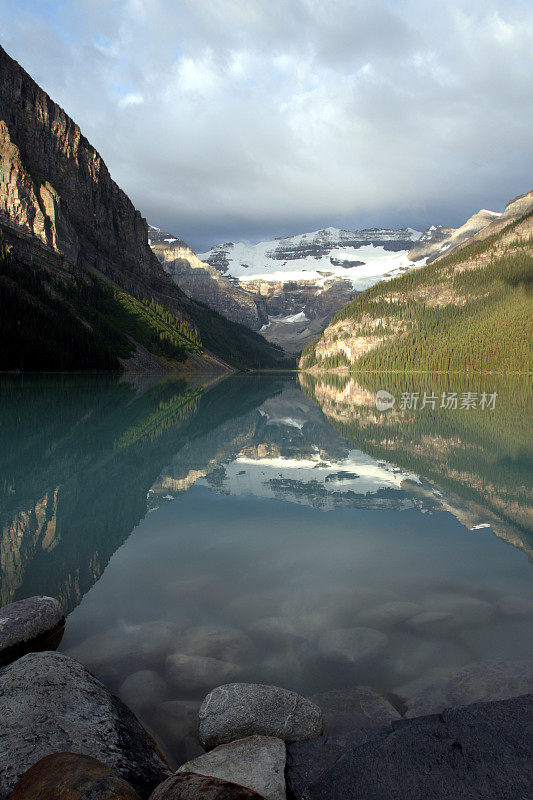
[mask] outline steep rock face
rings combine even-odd
[[[176,284],[189,296],[204,303],[228,319],[245,325],[253,330],[258,331],[269,320],[261,299],[240,287],[224,276],[211,264],[201,261],[186,243],[170,234],[150,225],[148,230],[150,246],[165,270]]]
[[[474,236],[472,240],[464,243],[465,245],[473,242],[482,241],[491,236],[498,233],[509,224],[516,222],[533,211],[533,190],[511,200],[507,205],[503,213],[493,220],[489,225],[485,227]],[[522,235],[528,235],[533,229],[533,220],[531,218],[521,221],[520,226]]]
[[[124,289],[147,298],[154,297],[169,310],[179,313],[182,309],[180,292],[167,277],[148,246],[146,223],[126,195],[112,179],[100,155],[90,144],[73,121],[0,46],[0,221],[39,238],[43,243],[63,254],[75,264],[84,269],[96,269],[113,279]]]
[[[424,232],[420,239],[408,255],[414,262],[426,257],[428,263],[443,255],[451,252],[501,218],[502,214],[483,209],[470,217],[463,225],[456,229],[442,226],[432,226]]]

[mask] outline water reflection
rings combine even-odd
[[[176,763],[195,754],[194,723],[199,700],[212,685],[237,679],[272,682],[307,693],[364,684],[405,699],[436,670],[452,671],[472,662],[531,659],[532,590],[528,558],[531,554],[530,448],[531,393],[522,385],[495,386],[499,400],[494,411],[376,411],[374,397],[379,387],[396,394],[428,388],[403,380],[358,382],[348,377],[235,376],[215,384],[167,380],[157,383],[74,377],[55,379],[4,379],[0,384],[0,427],[2,599],[3,603],[38,592],[58,596],[70,613],[62,649],[79,659],[125,699],[161,740]],[[441,377],[431,380],[436,393],[449,385]],[[458,391],[480,389],[463,382]]]

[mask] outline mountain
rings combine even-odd
[[[337,313],[322,335],[305,349],[299,362],[300,368],[315,370],[328,369],[407,370],[529,372],[533,370],[533,332],[531,327],[533,270],[533,192],[511,202],[502,215],[494,219],[479,232],[427,266],[367,290]]]
[[[189,297],[201,301],[228,319],[242,324],[255,331],[259,331],[268,320],[264,302],[259,298],[243,289],[221,274],[219,270],[208,263],[200,260],[187,244],[178,238],[149,224],[148,228],[149,244],[166,272],[173,280]]]
[[[407,254],[423,234],[410,228],[397,230],[379,229],[348,231],[330,227],[325,229],[252,245],[241,243],[228,243],[215,246],[209,252],[199,255],[200,259],[214,268],[233,285],[248,293],[257,302],[259,318],[262,324],[260,330],[268,340],[280,345],[289,353],[298,353],[304,344],[322,331],[332,316],[360,291],[380,280],[399,274],[415,266]]]
[[[0,300],[3,337],[0,369],[64,370],[81,369],[171,369],[229,371],[229,366],[276,366],[283,354],[260,336],[235,325],[187,297],[168,276],[148,245],[147,224],[122,190],[114,183],[104,162],[73,121],[0,46]]]
[[[444,254],[449,254],[461,245],[486,228],[502,216],[500,212],[494,212],[483,209],[472,216],[460,227],[456,229],[437,225],[431,226],[421,237],[408,254],[409,258],[416,262],[423,258],[429,263]]]

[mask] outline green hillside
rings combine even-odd
[[[130,359],[135,353],[136,341],[171,368],[179,366],[190,356],[201,356],[207,349],[236,368],[273,367],[283,363],[283,352],[259,335],[225,319],[201,304],[192,303],[187,308],[191,322],[176,316],[155,302],[142,299],[91,273],[78,271],[59,262],[55,255],[50,254],[52,266],[48,269],[14,255],[0,237],[0,319],[1,341],[0,371],[55,371],[120,370],[120,359]]]
[[[359,370],[374,370],[531,372],[533,368],[533,293],[533,237],[531,231],[532,214],[528,214],[491,237],[463,248],[426,266],[390,281],[381,283],[362,293],[336,315],[324,333],[304,350],[300,362],[301,369],[346,367]],[[353,352],[358,344],[360,352],[354,357]]]

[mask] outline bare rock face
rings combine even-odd
[[[180,767],[177,773],[189,773],[226,780],[246,787],[256,792],[267,800],[286,800],[285,781],[285,771],[286,751],[285,744],[281,739],[262,736],[251,736],[218,747],[206,754],[202,755]]]
[[[45,757],[32,766],[21,778],[16,785],[9,800],[58,800],[59,796],[63,800],[140,800],[139,795],[124,781],[119,778],[110,767],[91,757],[74,753],[57,753]]]
[[[59,602],[53,598],[41,596],[36,596],[9,604],[0,608],[0,666],[5,665],[31,651],[56,648],[60,641],[65,627],[65,615]]]
[[[152,790],[171,773],[153,741],[131,712],[79,663],[59,653],[43,652],[28,654],[0,671],[0,718],[2,722],[2,735],[0,739],[0,763],[3,767],[0,777],[0,800],[7,800],[11,791],[23,773],[39,760],[50,754],[61,752],[74,752],[96,758],[115,771],[117,775],[131,785],[142,798],[146,798]]]
[[[222,275],[219,270],[210,264],[199,259],[187,244],[179,239],[150,226],[149,235],[152,250],[162,265],[164,270],[181,289],[189,296],[204,303],[227,318],[257,331],[269,320],[262,300]]]
[[[34,236],[81,268],[95,268],[112,278],[125,289],[145,297],[154,297],[174,313],[182,310],[182,294],[165,273],[148,245],[146,222],[125,194],[112,179],[104,162],[73,121],[0,46],[0,222]]]
[[[199,737],[202,745],[207,751],[219,745],[256,734],[279,738],[286,742],[310,738],[321,734],[323,725],[320,708],[312,702],[294,692],[278,687],[259,684],[241,683],[234,683],[220,686],[207,695],[202,704],[199,714]]]

